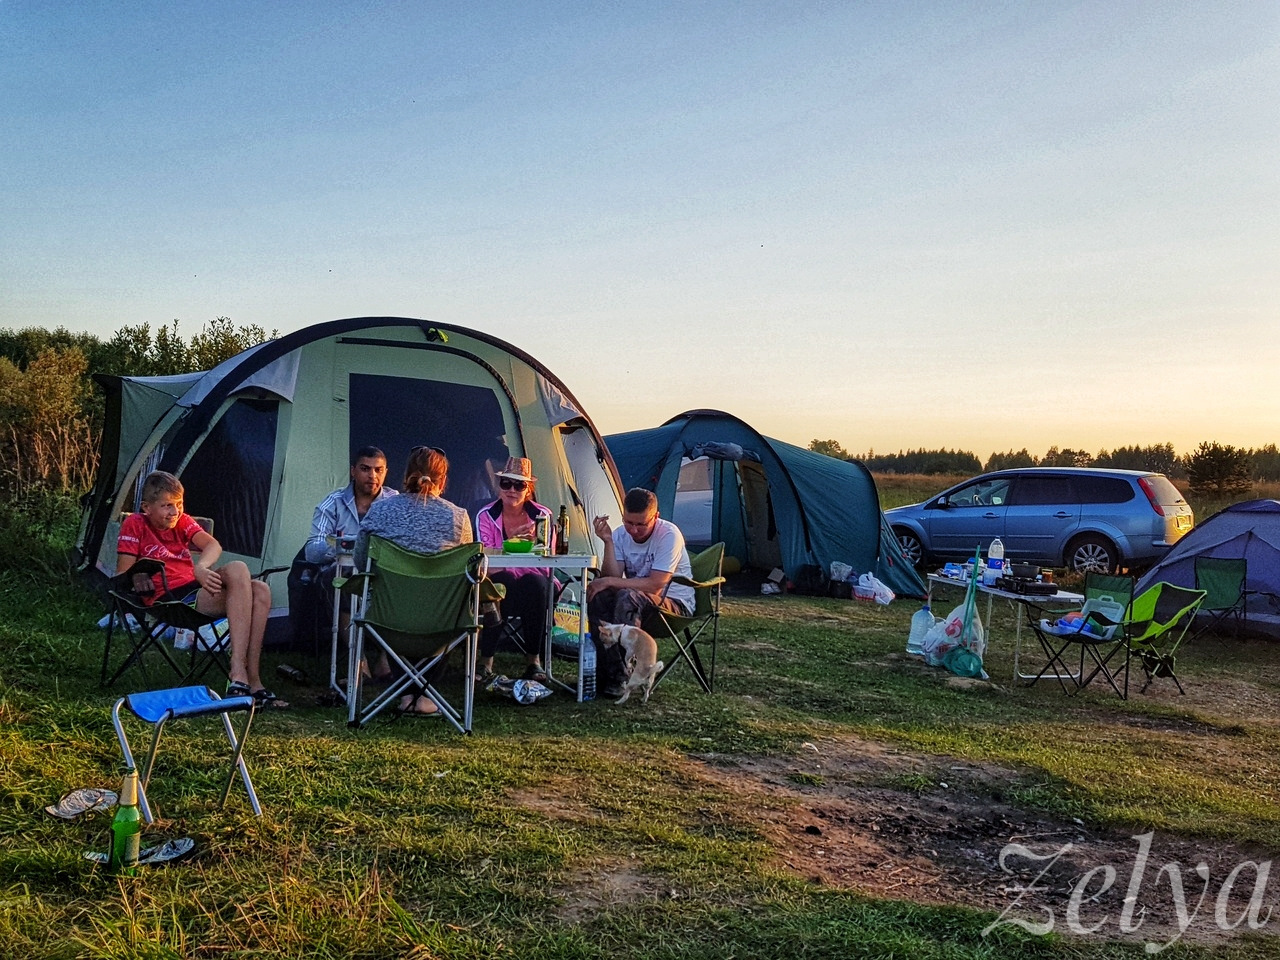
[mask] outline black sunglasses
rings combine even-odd
[[[523,480],[515,480],[508,478],[499,478],[499,487],[504,490],[513,490],[521,491],[526,488],[527,482]]]
[[[420,451],[425,450],[437,453],[443,456],[447,456],[443,450],[437,447],[423,445],[419,445],[412,448],[410,452],[410,456],[416,455]]]

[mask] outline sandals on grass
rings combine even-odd
[[[45,806],[46,813],[61,819],[72,820],[84,814],[109,810],[118,802],[118,796],[114,791],[100,788],[78,788],[65,796],[55,805]]]
[[[255,701],[256,709],[288,710],[290,706],[289,702],[280,698],[273,692],[265,688],[252,691],[247,683],[240,681],[231,681],[227,687],[227,697],[240,697],[251,696]]]

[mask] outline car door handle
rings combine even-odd
[[[1055,512],[1054,517],[1058,519],[1066,519],[1071,517],[1072,515],[1070,512],[1060,511],[1056,513]]]

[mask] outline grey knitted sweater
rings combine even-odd
[[[357,568],[363,570],[367,564],[368,541],[370,534],[375,534],[407,550],[423,554],[430,554],[474,540],[470,518],[466,512],[449,501],[439,497],[424,498],[410,493],[382,499],[372,503],[361,524],[355,554]]]

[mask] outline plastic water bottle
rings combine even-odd
[[[1001,540],[997,537],[992,541],[988,551],[987,564],[987,576],[985,582],[994,583],[996,579],[1004,576],[1004,548]]]
[[[929,604],[926,602],[922,608],[914,614],[911,620],[906,650],[908,654],[923,656],[923,651],[922,643],[924,638],[935,623]]]
[[[191,649],[195,642],[195,632],[188,628],[179,628],[174,631],[173,645],[175,650],[183,651]]]
[[[596,649],[590,632],[587,632],[583,638],[583,646],[581,651],[582,697],[583,701],[592,700],[596,697]]]

